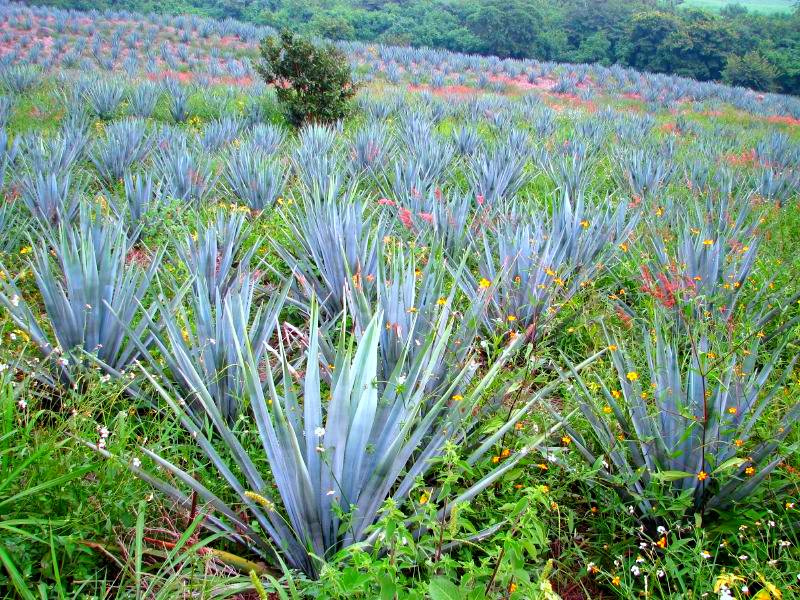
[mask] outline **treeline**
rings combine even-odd
[[[762,90],[800,94],[800,5],[792,13],[767,15],[749,12],[741,5],[730,5],[719,13],[677,6],[680,1],[646,0],[411,0],[55,0],[34,2],[79,9],[108,9],[176,14],[187,13],[221,18],[230,17],[264,25],[291,28],[308,35],[400,45],[428,46],[462,52],[575,63],[598,62],[607,65],[616,63],[647,71],[677,74],[704,80],[715,80]]]

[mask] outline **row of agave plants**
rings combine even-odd
[[[164,72],[184,72],[196,77],[201,86],[229,78],[248,85],[258,80],[248,59],[254,57],[258,40],[275,33],[272,29],[229,20],[219,21],[194,17],[172,17],[161,15],[137,15],[125,11],[89,12],[68,11],[47,7],[31,7],[13,2],[0,5],[4,47],[0,60],[3,65],[40,65],[44,70],[123,71],[130,77],[145,73],[155,77]],[[339,45],[350,58],[358,78],[365,82],[375,80],[443,88],[452,85],[470,85],[482,90],[505,91],[509,85],[524,89],[532,87],[589,100],[599,91],[617,96],[633,95],[655,108],[670,109],[681,103],[715,110],[725,103],[756,115],[800,117],[800,101],[787,96],[756,94],[752,91],[670,76],[638,73],[618,66],[582,65],[562,65],[531,60],[519,61],[459,54],[426,48],[417,49],[340,41]]]
[[[532,134],[500,123],[436,134],[434,116],[364,104],[372,119],[351,134],[342,127],[309,126],[293,142],[276,126],[220,120],[202,132],[198,146],[225,151],[220,176],[247,210],[214,209],[208,221],[200,216],[219,195],[214,168],[198,168],[208,159],[182,129],[134,120],[114,121],[94,140],[80,118],[70,119],[58,135],[6,139],[6,170],[19,173],[20,202],[3,205],[4,229],[30,238],[29,278],[3,266],[0,303],[33,346],[16,367],[48,394],[83,385],[88,371],[99,370],[140,402],[172,410],[225,485],[198,480],[181,465],[144,447],[119,460],[167,496],[189,506],[194,494],[212,509],[205,524],[268,561],[282,560],[316,578],[326,558],[349,546],[378,544],[380,512],[388,499],[402,505],[421,480],[441,519],[538,453],[571,468],[582,458],[650,523],[653,485],[685,497],[701,512],[725,507],[749,495],[784,457],[782,444],[800,415],[796,402],[774,432],[764,433],[760,419],[795,371],[787,340],[797,322],[794,290],[777,290],[757,261],[766,204],[758,181],[740,171],[678,164],[676,147],[654,142],[614,156],[621,166],[602,184],[600,150],[611,139],[646,139],[654,125],[603,113],[579,124],[570,144],[536,144]],[[561,325],[590,302],[607,303],[607,338],[592,356],[554,360],[549,382],[536,386],[514,374],[523,346],[557,346]],[[162,199],[185,210],[192,229],[157,251],[146,247],[146,230]],[[429,484],[434,462],[454,443],[464,454],[466,487],[455,498]],[[535,410],[552,412],[552,429],[500,453],[501,441]],[[795,144],[777,135],[758,146],[769,171],[790,177]],[[547,400],[557,392],[573,398],[588,426],[557,410]],[[679,168],[692,175],[691,191],[664,202]],[[258,225],[274,217],[289,239],[266,239]],[[510,410],[503,402],[508,390],[523,385],[525,398]],[[256,424],[257,444],[236,425],[241,414]],[[260,178],[274,169],[279,192],[264,192]],[[782,203],[794,206],[797,185],[787,183]],[[490,434],[481,426],[489,416],[503,419]],[[614,376],[593,367],[610,356]],[[552,444],[554,427],[564,428],[561,445]],[[613,332],[627,322],[626,343]],[[18,248],[21,240],[8,236],[6,250]],[[103,439],[91,446],[110,457]]]

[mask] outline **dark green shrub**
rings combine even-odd
[[[346,116],[350,107],[350,101],[357,89],[352,79],[349,62],[344,54],[332,45],[317,45],[284,29],[278,37],[268,37],[263,40],[260,47],[262,60],[255,68],[267,83],[275,86],[277,96],[286,113],[288,119],[295,127],[308,122],[334,122]]]

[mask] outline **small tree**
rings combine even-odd
[[[727,64],[723,73],[723,80],[729,84],[764,91],[772,91],[775,87],[775,83],[778,73],[776,68],[762,55],[755,51],[750,51],[742,56],[730,55],[727,60]]]
[[[260,49],[262,60],[255,68],[267,83],[275,85],[278,99],[283,106],[289,121],[296,126],[309,122],[332,122],[343,118],[349,111],[349,102],[356,92],[356,87],[352,79],[349,62],[344,54],[332,45],[317,45],[284,29],[278,37],[268,37],[261,42]]]

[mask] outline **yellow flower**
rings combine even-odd
[[[617,345],[613,344],[612,344],[608,346],[608,350],[614,352],[612,351],[616,351],[618,349]]]
[[[503,458],[507,458],[510,454],[510,450],[508,448],[504,448],[501,453],[501,457]]]
[[[634,371],[630,371],[632,372],[628,372],[626,376],[629,381],[636,381],[638,378],[638,373]]]
[[[512,583],[509,584],[509,588],[508,589],[509,593],[512,593],[516,591],[517,589],[517,584],[516,584],[512,582]]]
[[[714,241],[710,239],[706,239],[702,242],[705,246],[709,246],[713,245]]]
[[[444,297],[440,297],[437,301],[437,305],[444,305],[446,302],[446,298]]]
[[[419,501],[420,505],[423,505],[427,503],[429,499],[429,497],[427,493],[423,493],[420,497]]]
[[[736,415],[738,411],[739,410],[735,407],[731,407],[727,409],[727,412],[732,415]]]
[[[460,401],[463,400],[463,396],[460,394],[456,394],[452,396],[452,400],[456,401]]]
[[[19,254],[22,255],[26,254],[31,252],[32,250],[31,246],[24,246],[24,247],[20,249]]]
[[[516,316],[512,314],[507,316],[507,321],[512,322],[516,321],[517,319],[517,317]]]
[[[751,476],[755,474],[755,468],[752,466],[748,466],[744,471],[746,475]]]
[[[697,475],[697,479],[702,482],[708,479],[708,475],[705,471],[701,470]]]
[[[479,282],[479,288],[484,289],[490,287],[491,283],[488,279],[485,278],[481,278]]]
[[[589,226],[589,222],[586,220],[582,220],[580,223],[581,226],[585,229],[587,229]]]
[[[737,585],[738,582],[743,582],[746,580],[742,577],[731,573],[722,573],[716,578],[713,589],[715,593],[719,593],[723,588],[734,589]]]
[[[491,462],[495,464],[496,464],[499,462],[500,458],[498,455],[496,455],[492,457]]]
[[[611,581],[612,584],[616,586],[619,586],[621,581],[619,576],[614,576]]]
[[[570,437],[566,435],[564,436],[562,436],[561,440],[564,445],[569,445],[572,441]]]
[[[612,409],[610,406],[606,405],[605,407],[604,405],[603,412],[606,414],[610,414],[612,413]]]
[[[614,399],[620,399],[621,397],[621,392],[618,390],[611,390],[611,394]]]

